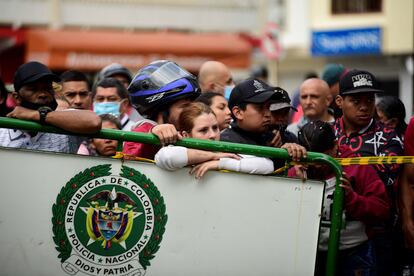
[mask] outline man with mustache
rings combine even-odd
[[[48,67],[41,63],[32,61],[22,65],[17,69],[14,79],[14,89],[13,96],[16,101],[17,105],[14,110],[7,114],[7,117],[35,121],[44,124],[52,125],[68,131],[86,134],[95,133],[101,129],[101,119],[94,112],[87,110],[72,110],[56,111],[57,103],[54,96],[53,81],[59,82],[59,78],[50,71]],[[49,133],[31,132],[15,129],[0,129],[0,146],[60,152],[71,152],[72,136]]]
[[[341,78],[339,85],[339,94],[336,98],[336,103],[343,113],[342,117],[336,120],[335,126],[336,134],[338,141],[338,152],[339,156],[343,153],[349,151],[354,152],[353,156],[379,156],[402,155],[403,151],[402,142],[393,129],[387,128],[374,118],[375,108],[375,94],[384,92],[378,88],[378,84],[374,75],[369,72],[360,70],[351,70]],[[369,235],[373,236],[377,258],[377,269],[378,275],[392,275],[392,231],[395,218],[395,182],[399,169],[399,165],[381,165],[374,166],[386,189],[391,203],[391,216],[385,225],[373,225]]]
[[[321,120],[327,122],[334,123],[334,117],[329,110],[330,103],[332,102],[332,96],[330,92],[328,84],[324,80],[317,78],[312,78],[304,80],[300,87],[300,104],[302,108],[303,115],[297,123],[290,124],[287,129],[297,137],[299,131],[302,126],[311,121]]]

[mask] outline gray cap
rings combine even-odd
[[[113,63],[103,68],[99,73],[98,77],[98,81],[103,79],[104,78],[112,77],[114,75],[118,74],[123,75],[126,77],[127,77],[129,84],[132,80],[132,77],[130,72],[127,68],[122,65],[118,63]]]
[[[289,96],[287,92],[283,89],[279,87],[274,87],[274,91],[278,96],[271,104],[269,109],[271,110],[269,111],[276,111],[285,108],[290,108],[294,110],[295,111],[297,111],[297,109],[291,105],[291,101]]]

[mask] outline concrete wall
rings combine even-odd
[[[232,0],[221,1],[213,0],[134,0],[20,0],[16,1],[8,0],[0,0],[0,24],[11,24],[17,27],[24,25],[45,25],[57,28],[62,27],[105,28],[117,28],[130,30],[139,29],[151,30],[158,29],[168,29],[198,31],[231,32],[252,32],[258,28],[259,7],[262,1],[244,0],[240,1]]]
[[[410,0],[382,0],[383,4],[382,11],[377,13],[352,14],[340,15],[333,15],[331,12],[331,0],[313,0],[311,7],[311,28],[314,30],[339,29],[379,26],[383,31],[383,54],[403,54],[412,53],[414,50],[414,1]]]

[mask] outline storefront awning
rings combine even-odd
[[[23,44],[25,38],[25,34],[24,30],[19,29],[15,30],[9,27],[0,27],[0,52],[9,49],[13,47],[18,46]]]
[[[33,29],[27,31],[27,47],[26,60],[37,60],[47,65],[52,69],[57,70],[75,69],[96,71],[113,62],[118,62],[135,71],[142,66],[154,60],[161,59],[173,60],[188,70],[197,71],[203,62],[209,60],[215,60],[220,61],[233,68],[248,68],[250,65],[251,45],[237,34],[203,34],[168,32],[118,32],[112,31],[54,30]]]

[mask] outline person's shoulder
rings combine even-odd
[[[379,138],[385,139],[384,140],[387,142],[383,144],[386,145],[391,143],[392,144],[398,144],[402,146],[403,144],[403,142],[401,138],[395,130],[395,129],[387,127],[383,123],[376,120],[375,123],[375,134],[377,137],[378,133],[383,136]]]
[[[131,131],[138,132],[149,132],[153,127],[157,125],[157,123],[151,120],[147,119],[142,119],[144,120],[137,121],[135,125],[131,127]]]
[[[283,133],[283,139],[282,139],[284,143],[297,143],[297,144],[299,143],[298,140],[297,136],[293,133],[286,129]]]
[[[411,118],[408,125],[407,126],[406,132],[405,135],[409,135],[414,136],[414,116],[412,117]]]
[[[236,133],[232,128],[228,128],[224,130],[223,130],[220,135],[220,140],[222,141],[226,141],[235,135],[236,135]]]
[[[243,136],[233,128],[227,128],[229,129],[225,129],[220,135],[220,141],[234,142],[239,143],[243,143],[244,139],[245,140]]]
[[[298,123],[292,123],[288,125],[286,129],[286,130],[294,135],[296,135],[297,134],[299,130],[299,126]]]

